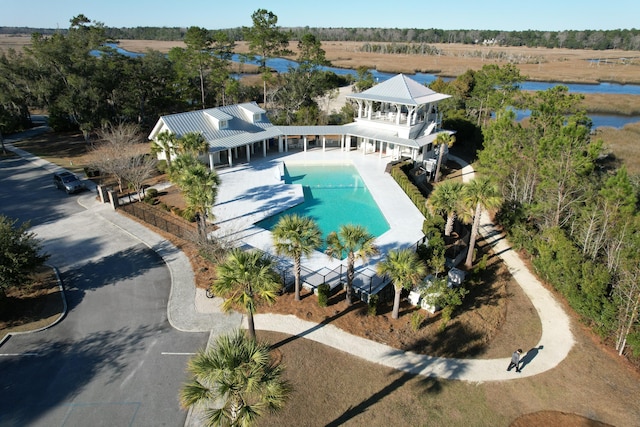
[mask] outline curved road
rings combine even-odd
[[[94,192],[68,196],[52,186],[52,165],[20,158],[0,160],[0,213],[22,221],[31,220],[32,230],[42,240],[45,251],[52,255],[49,262],[59,268],[65,287],[68,310],[63,320],[45,331],[12,336],[0,346],[0,370],[2,377],[0,388],[0,426],[42,426],[183,425],[187,414],[179,408],[177,395],[186,377],[184,370],[188,356],[206,345],[208,334],[186,334],[173,329],[168,321],[166,309],[171,288],[171,272],[156,252],[99,214],[109,207],[96,204]],[[91,207],[87,210],[79,202]]]

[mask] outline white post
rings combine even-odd
[[[244,147],[246,147],[246,155],[247,163],[251,162],[250,161],[251,155],[251,149],[253,145],[254,144],[248,144]]]
[[[214,153],[209,152],[208,155],[209,159],[209,163],[210,169],[212,172],[214,169]]]
[[[267,155],[267,150],[268,142],[267,140],[263,140],[262,142],[263,146],[263,157],[266,157]]]
[[[284,151],[283,140],[283,138],[281,134],[279,137],[278,135],[278,152],[281,153]]]
[[[305,134],[303,137],[303,151],[306,152],[307,152],[307,137]]]
[[[233,153],[231,148],[229,148],[228,151],[228,159],[229,167],[232,167],[233,165],[232,153]]]
[[[325,152],[326,150],[326,135],[323,135],[322,138],[322,151]]]

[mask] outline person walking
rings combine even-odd
[[[513,368],[515,367],[516,368],[516,372],[520,373],[521,371],[519,367],[520,357],[522,353],[522,349],[517,349],[517,350],[513,352],[510,363],[507,369],[507,371],[509,371]]]

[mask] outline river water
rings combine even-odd
[[[594,94],[598,93],[607,94],[623,94],[640,95],[640,85],[622,84],[605,82],[597,84],[542,82],[527,81],[520,84],[521,89],[535,91],[546,90],[560,84],[568,87],[569,92],[576,93]],[[640,121],[640,116],[625,116],[598,114],[588,114],[593,122],[593,127],[609,126],[617,128],[621,128],[627,124]],[[266,65],[270,68],[280,73],[286,73],[290,67],[296,68],[298,64],[294,61],[283,58],[268,59]],[[427,85],[437,79],[436,74],[422,73],[417,73],[408,75],[417,82]],[[333,67],[322,67],[323,70],[331,71],[338,75],[348,75],[357,76],[356,70]],[[387,73],[372,69],[371,72],[376,82],[382,82],[396,75],[396,73]],[[143,56],[144,54],[127,51],[113,44],[111,46],[118,52],[126,56],[135,57]],[[233,54],[232,61],[243,62],[251,64],[258,64],[257,60],[244,60],[239,54]],[[526,112],[518,112],[518,118],[526,117]]]

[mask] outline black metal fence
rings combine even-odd
[[[143,202],[134,202],[118,206],[118,208],[135,217],[147,223],[156,227],[161,230],[186,240],[193,240],[197,238],[197,230],[195,224],[189,222],[181,218],[175,217],[169,213],[150,206]]]

